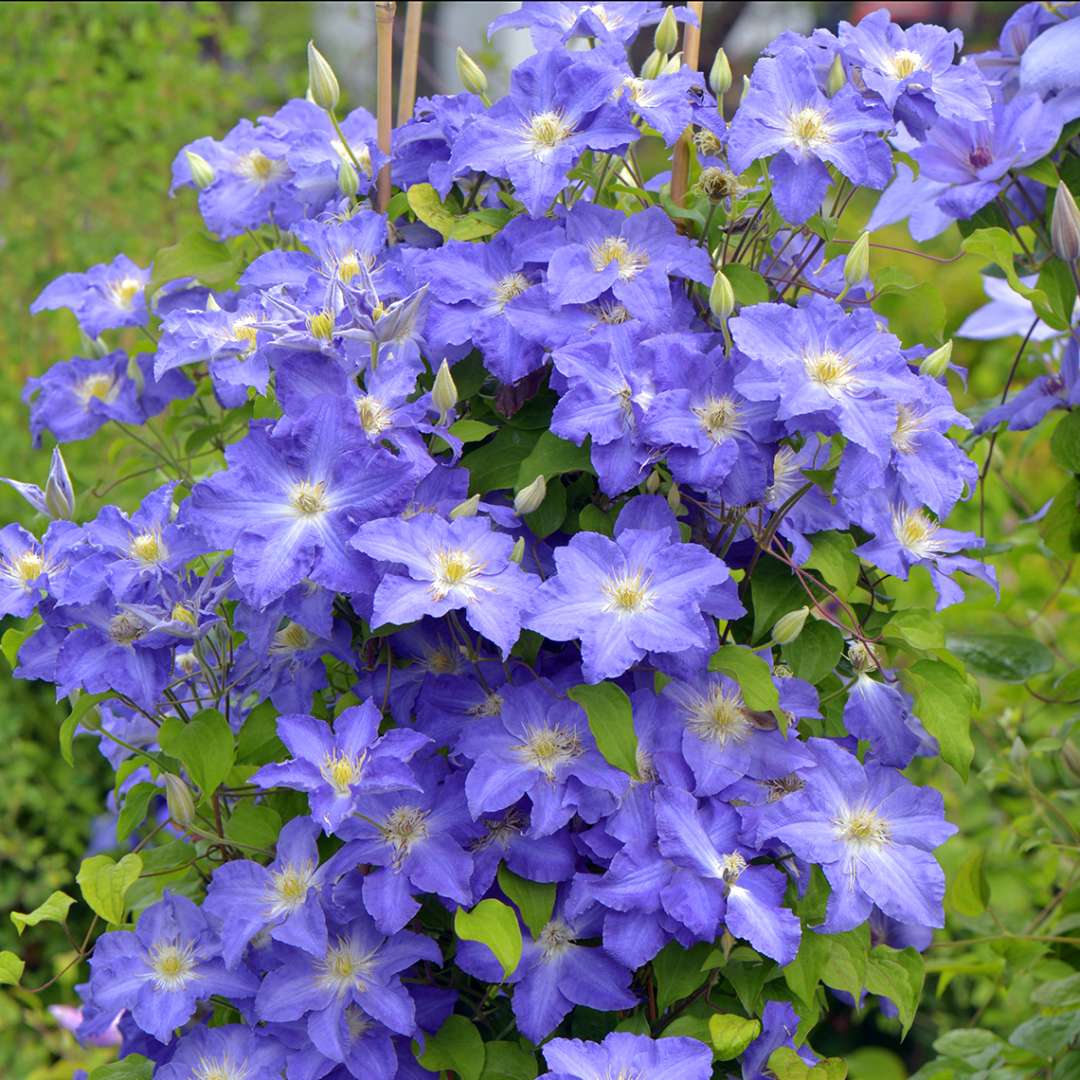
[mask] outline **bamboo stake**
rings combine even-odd
[[[393,29],[396,3],[385,0],[375,0],[377,60],[377,117],[378,143],[383,152],[389,157],[391,146],[393,82],[392,75]],[[377,182],[377,210],[384,213],[390,201],[391,177],[389,161],[380,171]]]
[[[673,202],[682,206],[687,192],[690,146],[693,131],[688,127],[676,144],[673,161],[670,192]],[[700,28],[703,17],[703,0],[690,0],[688,6],[691,12],[697,16],[698,27],[688,22],[684,26],[683,45],[683,63],[693,71],[698,70],[700,46]]]
[[[421,27],[423,11],[423,0],[409,0],[406,9],[401,73],[400,77],[397,122],[399,126],[405,123],[412,115],[416,97]]]

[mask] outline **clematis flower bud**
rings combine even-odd
[[[315,47],[313,41],[309,41],[307,49],[309,83],[308,92],[311,99],[315,104],[329,112],[337,108],[340,97],[340,88],[335,74],[329,63]]]
[[[192,181],[199,190],[206,189],[214,180],[216,175],[213,166],[197,153],[186,150],[185,155],[190,170]]]
[[[528,514],[537,510],[543,502],[547,493],[547,485],[543,474],[539,474],[534,480],[515,495],[514,502],[514,510],[520,516]]]
[[[844,262],[844,277],[847,288],[852,288],[864,281],[869,273],[869,233],[863,232],[850,248]]]
[[[342,161],[338,170],[338,186],[342,194],[352,199],[357,195],[359,188],[359,178],[355,168],[349,161]]]
[[[809,607],[803,607],[787,613],[775,623],[772,634],[772,639],[776,644],[783,645],[789,644],[797,639],[803,630],[809,614]]]
[[[729,280],[722,271],[717,271],[709,293],[709,305],[711,310],[716,317],[722,320],[728,319],[734,311],[735,305],[735,299],[733,289]]]
[[[656,50],[665,56],[669,55],[676,49],[678,41],[678,27],[673,8],[669,6],[665,9],[664,14],[657,26],[654,35],[654,46]]]
[[[683,62],[683,53],[680,51],[670,57],[663,65],[660,70],[659,74],[663,75],[676,73],[681,70]]]
[[[951,339],[923,359],[919,366],[919,373],[936,379],[942,377],[948,369],[951,359],[953,348],[953,343]]]
[[[659,489],[661,481],[661,477],[659,471],[654,468],[650,473],[645,482],[645,489],[648,494],[656,494]]]
[[[732,84],[732,72],[729,61],[723,48],[719,48],[709,72],[708,79],[710,90],[719,100],[729,90]]]
[[[74,495],[72,483],[65,463],[59,447],[54,447],[50,469],[45,489],[45,504],[54,518],[65,520],[72,520],[74,513]]]
[[[845,84],[847,79],[840,56],[838,53],[834,59],[829,71],[827,78],[826,88],[830,97],[835,95]]]
[[[670,485],[667,494],[667,504],[673,513],[678,514],[682,506],[680,489],[677,483],[673,481]]]
[[[476,516],[480,500],[480,495],[476,494],[458,504],[450,511],[449,516],[451,520]]]
[[[655,79],[660,73],[665,61],[664,55],[658,51],[654,50],[645,61],[641,69],[641,78],[647,80]]]
[[[480,66],[459,46],[456,51],[456,65],[459,78],[466,90],[481,97],[486,95],[488,87],[488,82],[486,74]]]
[[[1056,190],[1051,221],[1051,241],[1055,254],[1066,263],[1072,263],[1080,258],[1080,213],[1071,192],[1064,183],[1060,183]]]
[[[458,402],[458,391],[445,357],[436,374],[431,394],[433,403],[440,413],[440,423],[445,423],[448,416]]]
[[[520,565],[523,560],[525,545],[524,537],[519,537],[516,541],[509,557],[510,561]]]
[[[169,815],[174,822],[181,826],[188,826],[195,818],[195,808],[193,796],[187,785],[180,777],[170,773],[165,775],[166,802]]]

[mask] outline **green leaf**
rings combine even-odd
[[[223,715],[215,710],[207,709],[197,714],[187,723],[165,723],[159,731],[159,740],[162,750],[179,759],[204,796],[209,796],[217,789],[228,774],[235,761],[235,749],[233,733]]]
[[[480,942],[489,948],[503,968],[504,977],[508,977],[518,966],[522,951],[522,935],[516,914],[510,907],[496,899],[484,899],[470,911],[463,908],[456,909],[454,921],[455,931],[460,939]]]
[[[154,1063],[140,1054],[132,1054],[125,1057],[120,1061],[98,1067],[90,1073],[89,1080],[151,1080],[154,1069]]]
[[[1049,307],[1048,297],[1041,289],[1028,287],[1021,282],[1014,265],[1014,258],[1020,254],[1020,248],[1015,238],[1005,229],[998,227],[992,227],[978,230],[965,238],[961,245],[963,251],[995,264],[1003,271],[1012,289],[1036,305],[1045,308]]]
[[[1022,174],[1028,176],[1049,188],[1057,188],[1059,181],[1058,173],[1052,161],[1048,158],[1044,158],[1020,170]]]
[[[796,639],[781,648],[783,657],[797,677],[813,684],[819,683],[833,671],[840,659],[844,646],[844,637],[836,627],[821,620],[809,619]]]
[[[515,1042],[496,1040],[484,1044],[485,1056],[484,1067],[479,1080],[533,1080],[537,1075],[537,1066],[535,1054]]]
[[[945,644],[944,631],[941,619],[935,613],[921,609],[905,609],[895,613],[885,625],[882,632],[886,641],[907,646],[919,652],[943,648]]]
[[[1048,325],[1059,330],[1069,330],[1071,323],[1071,315],[1077,299],[1077,290],[1075,281],[1067,265],[1059,259],[1052,259],[1045,264],[1039,274],[1036,287],[1047,295],[1048,306],[1036,306],[1036,312]]]
[[[989,902],[989,887],[983,867],[984,852],[980,849],[972,852],[960,865],[948,882],[946,901],[952,910],[961,915],[972,918],[981,914],[986,908]]]
[[[46,900],[30,913],[12,912],[10,917],[20,937],[26,926],[35,926],[42,922],[52,922],[65,923],[70,906],[76,902],[74,898],[59,890],[53,892]]]
[[[176,244],[158,251],[153,260],[153,273],[145,293],[149,297],[164,284],[179,278],[194,277],[207,286],[231,285],[238,272],[238,264],[226,245],[202,233],[193,233],[183,238]]]
[[[1080,473],[1080,410],[1072,410],[1065,414],[1054,429],[1050,442],[1051,449],[1055,457],[1065,469],[1073,473]],[[5,644],[5,655],[7,655],[7,649]],[[14,665],[9,656],[9,661]]]
[[[578,531],[592,531],[608,536],[613,535],[613,520],[612,515],[606,513],[594,504],[590,503],[582,508],[578,516]]]
[[[464,455],[460,463],[470,472],[470,494],[486,494],[494,490],[517,489],[524,485],[518,482],[522,462],[528,457],[541,435],[538,431],[506,426],[488,442]]]
[[[273,849],[282,824],[280,815],[271,807],[246,801],[236,806],[225,823],[224,831],[226,839],[251,847]]]
[[[940,342],[943,336],[946,319],[946,310],[941,291],[936,282],[923,281],[906,288],[902,287],[897,280],[892,283],[894,287],[884,290],[878,288],[871,303],[872,309],[886,318],[893,330],[897,332],[906,347],[930,339]],[[884,271],[875,271],[875,276],[880,282]]]
[[[31,629],[11,627],[0,636],[0,649],[13,671],[17,665],[17,657],[20,649],[24,643],[35,631]]]
[[[463,1016],[452,1014],[435,1035],[427,1037],[424,1052],[417,1054],[417,1059],[423,1067],[434,1072],[452,1070],[463,1080],[480,1080],[485,1062],[485,1051],[483,1041],[475,1025]]]
[[[651,966],[656,979],[657,991],[656,998],[658,1010],[661,1014],[673,1005],[696,991],[709,978],[709,972],[702,969],[712,947],[703,943],[687,949],[676,942],[670,942],[653,958]]]
[[[589,726],[601,753],[610,764],[636,779],[640,779],[637,766],[637,737],[634,729],[631,704],[624,691],[612,682],[603,682],[595,684],[580,684],[567,691],[567,696],[585,709]]]
[[[925,963],[923,957],[912,947],[900,950],[879,944],[871,950],[866,969],[866,988],[878,996],[888,997],[897,1007],[902,1027],[902,1038],[906,1036],[912,1025],[921,996],[925,977]]]
[[[1040,534],[1048,547],[1056,554],[1067,559],[1080,550],[1080,477],[1072,476],[1054,498],[1051,505],[1040,526]]]
[[[587,445],[580,446],[560,438],[549,431],[543,431],[529,454],[520,464],[515,488],[519,490],[532,482],[539,475],[543,474],[546,480],[565,473],[580,471],[592,471],[589,452]]]
[[[457,421],[450,427],[449,432],[464,443],[478,442],[499,429],[495,426],[476,420],[466,418]]]
[[[777,560],[763,559],[757,566],[751,579],[751,595],[753,607],[753,621],[752,642],[760,642],[783,614],[806,605],[806,594],[795,575]]]
[[[142,857],[130,852],[117,862],[107,855],[97,855],[83,860],[76,879],[85,901],[94,912],[110,924],[117,925],[122,923],[125,909],[124,898],[131,885],[139,878],[143,865]]]
[[[408,206],[420,220],[441,234],[444,240],[453,239],[466,241],[479,239],[497,233],[510,218],[508,210],[486,209],[466,214],[456,213],[441,201],[437,191],[429,184],[417,184],[406,190]]]
[[[949,649],[969,666],[980,673],[1002,681],[1023,682],[1035,675],[1051,671],[1055,661],[1049,649],[1030,636],[1007,632],[972,632],[949,636],[947,643]]]
[[[85,716],[101,702],[113,696],[113,691],[106,691],[101,693],[93,694],[81,693],[74,703],[71,711],[61,724],[59,739],[61,755],[65,762],[70,766],[74,766],[73,755],[73,740],[76,729]]]
[[[847,1075],[847,1066],[840,1058],[825,1058],[813,1066],[808,1066],[799,1056],[796,1050],[783,1045],[770,1055],[767,1062],[768,1070],[778,1080],[843,1080]]]
[[[767,302],[771,296],[768,284],[762,275],[748,267],[737,264],[731,264],[724,267],[724,273],[731,285],[737,302],[740,306],[747,306]]]
[[[1010,1044],[1021,1048],[1044,1058],[1052,1058],[1064,1053],[1072,1043],[1080,1038],[1080,1011],[1071,1011],[1064,1014],[1034,1017],[1022,1024],[1013,1031],[1008,1040]]]
[[[515,905],[533,937],[537,937],[551,919],[556,895],[556,888],[554,884],[534,882],[519,876],[509,869],[505,864],[501,864],[497,872],[498,882],[503,892]]]
[[[779,695],[772,678],[771,670],[767,662],[747,647],[736,645],[726,645],[717,650],[709,660],[709,670],[725,673],[738,683],[744,702],[751,710],[772,711],[779,714]]]
[[[902,674],[915,700],[915,713],[929,733],[937,739],[943,760],[966,781],[974,750],[970,732],[971,715],[975,705],[974,694],[967,682],[954,668],[943,662],[922,658]]]
[[[144,820],[150,801],[157,795],[163,795],[162,790],[152,783],[142,781],[128,790],[121,810],[117,818],[116,835],[118,843],[126,840],[131,834]]]
[[[1080,1006],[1080,973],[1075,973],[1064,978],[1045,983],[1035,988],[1031,995],[1033,1001],[1040,1005],[1055,1008],[1068,1008]]]
[[[8,950],[0,951],[0,985],[18,985],[25,968],[25,962],[14,953]]]
[[[854,554],[855,540],[850,534],[831,531],[814,534],[811,553],[804,564],[806,568],[818,570],[827,583],[833,587],[843,599],[847,599],[856,588],[860,571],[860,559]]]
[[[761,1024],[759,1020],[746,1018],[733,1014],[714,1014],[709,1019],[708,1024],[711,1041],[717,1058],[721,1060],[730,1060],[738,1057],[761,1032]]]
[[[820,981],[831,987],[848,993],[857,999],[866,985],[867,958],[869,951],[869,936],[866,924],[854,930],[835,934],[803,933],[796,959],[783,968],[784,978],[790,990],[804,1003],[809,1004],[813,1002],[817,985]]]
[[[560,528],[565,520],[567,512],[567,494],[565,486],[561,479],[555,478],[547,487],[546,495],[540,507],[534,512],[525,515],[525,520],[533,534],[540,539],[544,539]]]

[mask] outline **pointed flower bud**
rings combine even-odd
[[[195,817],[195,808],[193,796],[186,783],[179,776],[169,773],[164,776],[165,784],[167,809],[170,817],[177,825],[184,826],[190,825]]]
[[[459,46],[456,51],[456,66],[460,81],[467,91],[482,97],[487,94],[488,84],[487,76],[481,67]]]
[[[783,615],[774,625],[772,639],[776,644],[783,645],[789,644],[797,639],[803,630],[809,614],[809,607],[805,606]]]
[[[524,537],[519,537],[515,542],[510,557],[510,561],[514,562],[520,565],[523,559],[525,547],[525,542]]]
[[[709,72],[708,79],[709,87],[715,97],[720,98],[729,90],[732,84],[732,72],[729,61],[723,48],[719,48]]]
[[[65,520],[72,520],[74,513],[74,495],[72,483],[60,449],[57,447],[53,449],[51,464],[45,490],[45,504],[54,518]]]
[[[1051,241],[1055,254],[1066,263],[1071,263],[1080,258],[1080,212],[1069,188],[1062,182],[1057,186],[1051,220]]]
[[[663,75],[676,73],[681,70],[683,62],[683,53],[680,51],[670,57],[663,65],[660,70],[659,74]]]
[[[950,339],[923,359],[919,366],[920,374],[937,379],[943,377],[950,365],[954,342]]]
[[[449,513],[449,519],[454,520],[476,516],[478,510],[480,499],[480,495],[476,494],[455,506]]]
[[[661,478],[659,471],[654,468],[650,473],[645,482],[645,489],[648,494],[656,494],[660,488]]]
[[[338,183],[339,189],[343,195],[349,198],[353,198],[357,195],[359,188],[359,178],[356,170],[350,161],[342,161],[338,170]]]
[[[656,50],[666,56],[670,54],[676,49],[678,41],[678,27],[673,8],[669,6],[665,8],[663,16],[657,25],[654,35],[654,46]]]
[[[458,391],[445,357],[436,373],[431,394],[433,403],[440,413],[440,423],[445,423],[448,416],[458,402]]]
[[[307,49],[309,85],[308,90],[309,97],[315,104],[329,112],[337,108],[340,97],[340,88],[335,74],[329,63],[314,45],[313,41],[309,41]]]
[[[844,262],[843,272],[846,285],[850,289],[865,281],[869,273],[869,233],[863,232],[850,248]]]
[[[547,485],[543,474],[539,474],[534,480],[515,495],[514,502],[514,510],[520,516],[532,513],[538,509],[545,499],[547,492]]]
[[[654,50],[645,61],[641,69],[641,78],[647,80],[653,80],[658,76],[665,62],[665,58],[663,54]]]
[[[667,503],[672,512],[677,514],[682,507],[680,488],[674,480],[670,485],[667,494]]]
[[[188,163],[192,181],[199,190],[205,189],[214,181],[216,173],[213,167],[201,155],[186,149],[185,156]]]
[[[730,281],[722,271],[717,271],[709,293],[709,305],[711,310],[716,317],[722,320],[728,319],[734,311],[735,305],[735,297]]]
[[[742,79],[742,85],[740,97],[740,101],[745,98],[750,88],[750,80],[748,76],[744,75]]]
[[[829,70],[827,78],[826,87],[829,96],[833,96],[845,85],[847,79],[839,52],[837,53]]]

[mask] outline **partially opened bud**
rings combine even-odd
[[[645,482],[645,489],[648,494],[656,494],[659,489],[661,481],[661,477],[659,471],[654,468],[650,473]]]
[[[948,369],[951,359],[953,348],[953,343],[951,339],[923,359],[919,366],[920,373],[935,379],[943,377]]]
[[[532,513],[538,509],[545,499],[547,492],[547,485],[543,474],[539,474],[534,480],[515,495],[514,502],[514,510],[520,516]]]
[[[735,299],[733,289],[729,280],[722,271],[717,271],[709,293],[709,306],[714,315],[721,320],[725,320],[731,316],[735,307]]]
[[[80,355],[90,358],[100,359],[107,355],[110,350],[107,344],[100,338],[92,338],[80,329],[80,340],[81,344]]]
[[[432,400],[440,415],[440,422],[444,422],[458,401],[458,391],[445,358],[441,364],[436,374],[432,390]]]
[[[676,73],[681,70],[683,62],[683,55],[681,51],[671,56],[663,65],[660,70],[659,74],[663,75]]]
[[[481,495],[477,494],[457,504],[450,512],[448,517],[452,520],[475,516],[477,513]]]
[[[479,96],[484,96],[488,88],[488,82],[486,74],[480,66],[459,46],[456,51],[456,65],[459,78],[466,90]]]
[[[732,72],[729,61],[723,48],[719,48],[709,72],[708,79],[709,87],[716,98],[722,98],[730,88],[732,84]]]
[[[655,79],[659,74],[665,62],[665,58],[663,54],[654,50],[645,61],[641,69],[641,78],[648,80]]]
[[[654,35],[654,48],[665,56],[670,54],[676,49],[678,41],[678,27],[673,8],[669,6],[665,8],[664,14],[657,26]]]
[[[310,40],[307,49],[309,83],[308,92],[310,98],[315,104],[329,112],[336,108],[340,98],[340,89],[335,73],[328,62]]]
[[[1062,181],[1056,190],[1051,221],[1051,241],[1055,254],[1067,263],[1075,262],[1080,256],[1080,213],[1071,192]]]
[[[179,776],[169,773],[164,776],[167,808],[170,817],[177,825],[186,826],[191,824],[195,817],[195,808],[193,796],[187,785]]]
[[[796,640],[802,632],[809,614],[809,607],[803,607],[787,613],[775,623],[772,634],[772,640],[779,645],[786,645]]]
[[[53,449],[51,465],[45,489],[45,503],[54,518],[71,521],[74,513],[74,496],[72,483],[60,449],[57,447]]]
[[[667,493],[667,503],[672,512],[677,514],[682,506],[680,489],[677,483],[673,481],[670,486]]]
[[[515,542],[509,560],[520,565],[523,559],[525,547],[525,542],[524,537],[519,537]]]
[[[743,75],[740,101],[745,98],[750,88],[750,80],[748,76]]]
[[[865,281],[869,273],[869,233],[863,232],[850,248],[844,263],[843,271],[846,285],[851,288]]]
[[[199,190],[205,189],[215,180],[215,169],[201,155],[186,149],[185,156],[188,163],[192,181]]]
[[[359,178],[356,170],[350,161],[342,161],[338,170],[338,184],[340,192],[347,197],[352,198],[357,195],[359,188]]]
[[[829,96],[834,96],[845,84],[847,80],[840,55],[837,53],[830,68],[827,78],[826,87]]]

